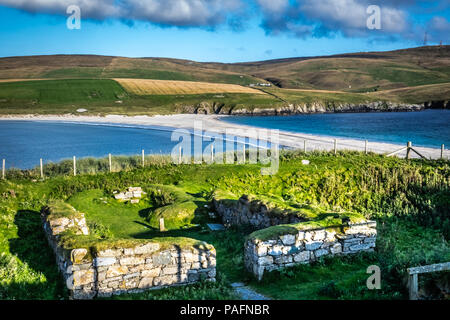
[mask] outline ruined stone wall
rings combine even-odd
[[[305,230],[301,230],[294,234],[290,233],[268,239],[262,240],[250,237],[245,244],[244,260],[247,270],[254,274],[257,279],[261,280],[265,271],[270,271],[313,261],[320,257],[356,253],[364,251],[370,251],[375,248],[377,231],[376,230],[376,221],[368,221],[363,223],[351,224],[337,228],[329,228]]]
[[[47,215],[43,212],[42,216],[45,232],[50,244],[55,253],[58,266],[64,277],[71,299],[91,299],[95,297],[106,297],[116,294],[141,292],[150,289],[155,289],[169,286],[193,283],[203,280],[215,281],[216,272],[216,253],[214,247],[207,245],[199,247],[189,246],[167,245],[163,246],[159,243],[148,240],[148,242],[140,242],[130,247],[116,248],[117,247],[91,252],[86,248],[79,248],[67,250],[58,245],[59,234],[72,227],[75,223],[79,226],[80,234],[87,234],[88,230],[83,214],[75,221],[70,218],[61,218],[49,220]]]
[[[298,216],[293,213],[291,214],[275,215],[263,202],[256,200],[251,201],[244,195],[238,200],[231,204],[229,200],[213,200],[213,203],[215,210],[221,218],[224,225],[228,227],[234,225],[238,226],[243,225],[250,225],[257,229],[260,229],[281,224],[287,224],[300,222],[301,220]]]

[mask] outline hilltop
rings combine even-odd
[[[314,57],[292,58],[242,63],[197,62],[188,60],[163,58],[134,58],[87,55],[61,55],[0,58],[0,110],[1,114],[34,113],[72,113],[81,106],[96,114],[118,113],[135,114],[163,114],[185,112],[244,114],[262,110],[271,109],[270,113],[278,113],[282,110],[292,109],[301,112],[315,112],[364,110],[369,103],[383,102],[381,109],[409,109],[398,104],[425,104],[437,107],[447,107],[450,99],[450,46],[431,46],[384,52],[367,52]],[[169,82],[148,82],[144,80],[164,80]],[[262,86],[257,84],[266,84],[271,86]]]

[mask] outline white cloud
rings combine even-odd
[[[226,19],[227,15],[240,9],[242,6],[241,0],[229,0],[225,1],[219,0],[123,0],[119,1],[115,0],[0,0],[0,5],[3,5],[31,12],[38,12],[64,15],[69,5],[76,5],[80,7],[83,18],[103,20],[103,19],[112,18],[128,20],[140,20],[165,25],[188,26],[213,26],[223,23]]]

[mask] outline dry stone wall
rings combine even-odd
[[[276,215],[262,201],[256,200],[251,201],[244,195],[238,200],[230,204],[230,200],[213,200],[213,204],[216,211],[221,218],[224,225],[228,227],[232,225],[250,225],[258,229],[260,229],[281,224],[287,224],[300,222],[302,220],[294,213],[290,214]]]
[[[198,247],[194,246],[165,245],[149,240],[148,242],[142,241],[131,246],[110,248],[93,252],[87,248],[77,248],[69,250],[62,248],[58,242],[61,233],[69,229],[74,230],[79,230],[78,235],[88,235],[88,228],[83,213],[77,213],[77,218],[62,218],[52,219],[43,211],[42,216],[44,229],[50,244],[55,253],[58,266],[64,277],[71,299],[91,299],[95,297],[108,297],[116,294],[141,292],[146,290],[193,283],[203,280],[215,281],[216,271],[216,253],[214,247],[206,244]]]
[[[323,256],[330,256],[344,254],[351,254],[366,251],[371,251],[375,248],[377,231],[376,230],[376,221],[366,221],[366,222],[331,228],[300,230],[295,234],[290,233],[279,235],[270,239],[262,240],[250,237],[245,244],[245,248],[244,259],[246,268],[249,272],[253,273],[258,280],[262,279],[264,272],[292,266],[302,263],[309,263]]]

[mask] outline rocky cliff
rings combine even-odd
[[[319,102],[296,104],[288,104],[275,108],[248,108],[241,106],[226,105],[222,103],[214,102],[202,102],[196,105],[188,105],[179,106],[177,111],[181,113],[208,114],[245,115],[288,115],[301,114],[324,113],[353,112],[373,112],[418,111],[430,108],[438,108],[436,107],[446,108],[450,107],[450,102],[446,101],[442,102],[430,102],[423,104],[407,104],[379,101],[374,102],[357,104],[345,103],[325,103]]]

